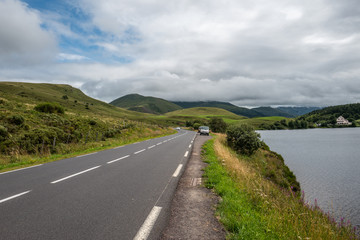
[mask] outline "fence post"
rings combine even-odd
[[[53,142],[53,151],[55,149],[56,141],[56,137],[55,135]]]
[[[45,142],[43,138],[41,150],[41,155],[43,155],[44,147],[44,142]]]

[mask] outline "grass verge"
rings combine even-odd
[[[215,139],[208,141],[203,147],[203,156],[206,162],[209,164],[205,170],[206,183],[206,187],[212,188],[222,199],[217,207],[217,214],[220,220],[224,225],[228,232],[227,239],[357,239],[356,234],[349,224],[342,223],[338,224],[329,216],[325,214],[317,207],[312,207],[306,204],[300,196],[297,196],[289,189],[282,188],[269,178],[268,180],[257,166],[257,160],[264,161],[264,159],[259,160],[259,154],[265,156],[268,150],[262,150],[262,152],[255,154],[252,158],[239,156],[230,150],[225,143],[225,136],[219,134]]]
[[[115,138],[109,138],[104,141],[94,142],[90,142],[86,144],[82,143],[62,145],[62,148],[60,148],[58,153],[52,154],[49,152],[43,155],[36,154],[30,155],[11,155],[13,156],[0,155],[0,172],[10,171],[16,169],[54,161],[77,156],[90,153],[104,150],[137,142],[142,141],[153,138],[161,137],[169,135],[176,133],[176,131],[172,129],[168,128],[161,129],[139,128],[131,129],[124,134]]]

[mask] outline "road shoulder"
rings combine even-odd
[[[171,214],[168,225],[163,232],[161,239],[225,239],[225,231],[223,227],[219,222],[215,216],[215,207],[218,202],[218,198],[211,190],[204,187],[202,178],[203,170],[207,165],[201,160],[201,148],[204,143],[212,137],[201,136],[197,136],[194,142],[194,145],[192,153],[186,168],[180,180],[173,200],[171,204]]]

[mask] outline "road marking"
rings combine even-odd
[[[153,145],[149,147],[147,148],[150,149],[156,146],[157,145]]]
[[[148,237],[159,215],[162,209],[162,207],[154,206],[150,213],[137,233],[133,240],[146,240]]]
[[[179,174],[183,166],[183,164],[179,164],[179,165],[172,176],[175,177],[177,177]]]
[[[134,153],[135,154],[141,153],[142,152],[146,150],[147,149],[144,149],[140,150]]]
[[[92,153],[91,153],[83,155],[78,156],[75,158],[78,158],[91,155],[98,153],[96,152]]]
[[[100,167],[101,165],[95,167],[79,172],[66,177],[56,180],[50,183],[53,184],[54,184],[65,180],[73,177],[87,172],[95,169]]]
[[[189,147],[190,149],[192,145],[190,143]]]
[[[185,155],[183,156],[186,157],[187,157],[189,153],[189,151],[186,151]]]
[[[26,194],[30,192],[32,190],[28,190],[30,191],[23,192],[12,196],[1,200],[0,199],[0,203],[3,203],[4,202],[15,198]]]
[[[161,142],[157,144],[155,145],[161,145],[163,143]]]
[[[107,162],[107,164],[110,164],[114,162],[119,161],[123,159],[127,158],[131,155],[128,155],[123,157]]]
[[[9,173],[23,170],[36,167],[43,165],[44,164],[38,164],[40,165],[29,166],[31,167],[22,168],[14,170],[1,173],[0,174],[1,175]]]

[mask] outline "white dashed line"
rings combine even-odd
[[[1,173],[0,174],[1,175],[9,173],[23,170],[36,167],[43,165],[44,164],[38,164],[40,165],[29,166],[31,167],[22,168],[14,170]]]
[[[179,165],[172,176],[175,177],[177,177],[179,174],[183,166],[183,164],[179,164]]]
[[[128,155],[123,157],[107,162],[107,164],[112,164],[110,163],[116,162],[129,157],[131,155]]]
[[[2,203],[15,198],[18,197],[19,197],[26,194],[30,192],[32,190],[28,190],[30,191],[23,192],[9,197],[1,200],[0,199],[0,203]]]
[[[83,155],[78,156],[75,158],[78,158],[91,155],[97,154],[97,152],[93,152],[95,153],[91,153]]]
[[[71,175],[63,178],[61,179],[56,180],[50,183],[53,184],[54,184],[65,180],[73,177],[87,172],[95,169],[100,167],[102,165],[97,166],[86,170],[85,170]]]
[[[149,147],[147,148],[150,149],[156,146],[157,145],[153,145]]]
[[[159,143],[155,144],[157,145],[161,145],[163,143],[161,142]]]
[[[183,156],[186,157],[187,157],[189,153],[189,151],[186,151],[185,155]]]
[[[150,213],[146,219],[143,224],[134,238],[134,240],[146,240],[148,237],[159,215],[162,209],[162,207],[154,206]]]
[[[142,152],[146,150],[147,149],[143,149],[141,150],[140,150],[136,152],[133,153],[136,154],[137,154]]]
[[[190,143],[189,147],[190,149],[192,145]]]

